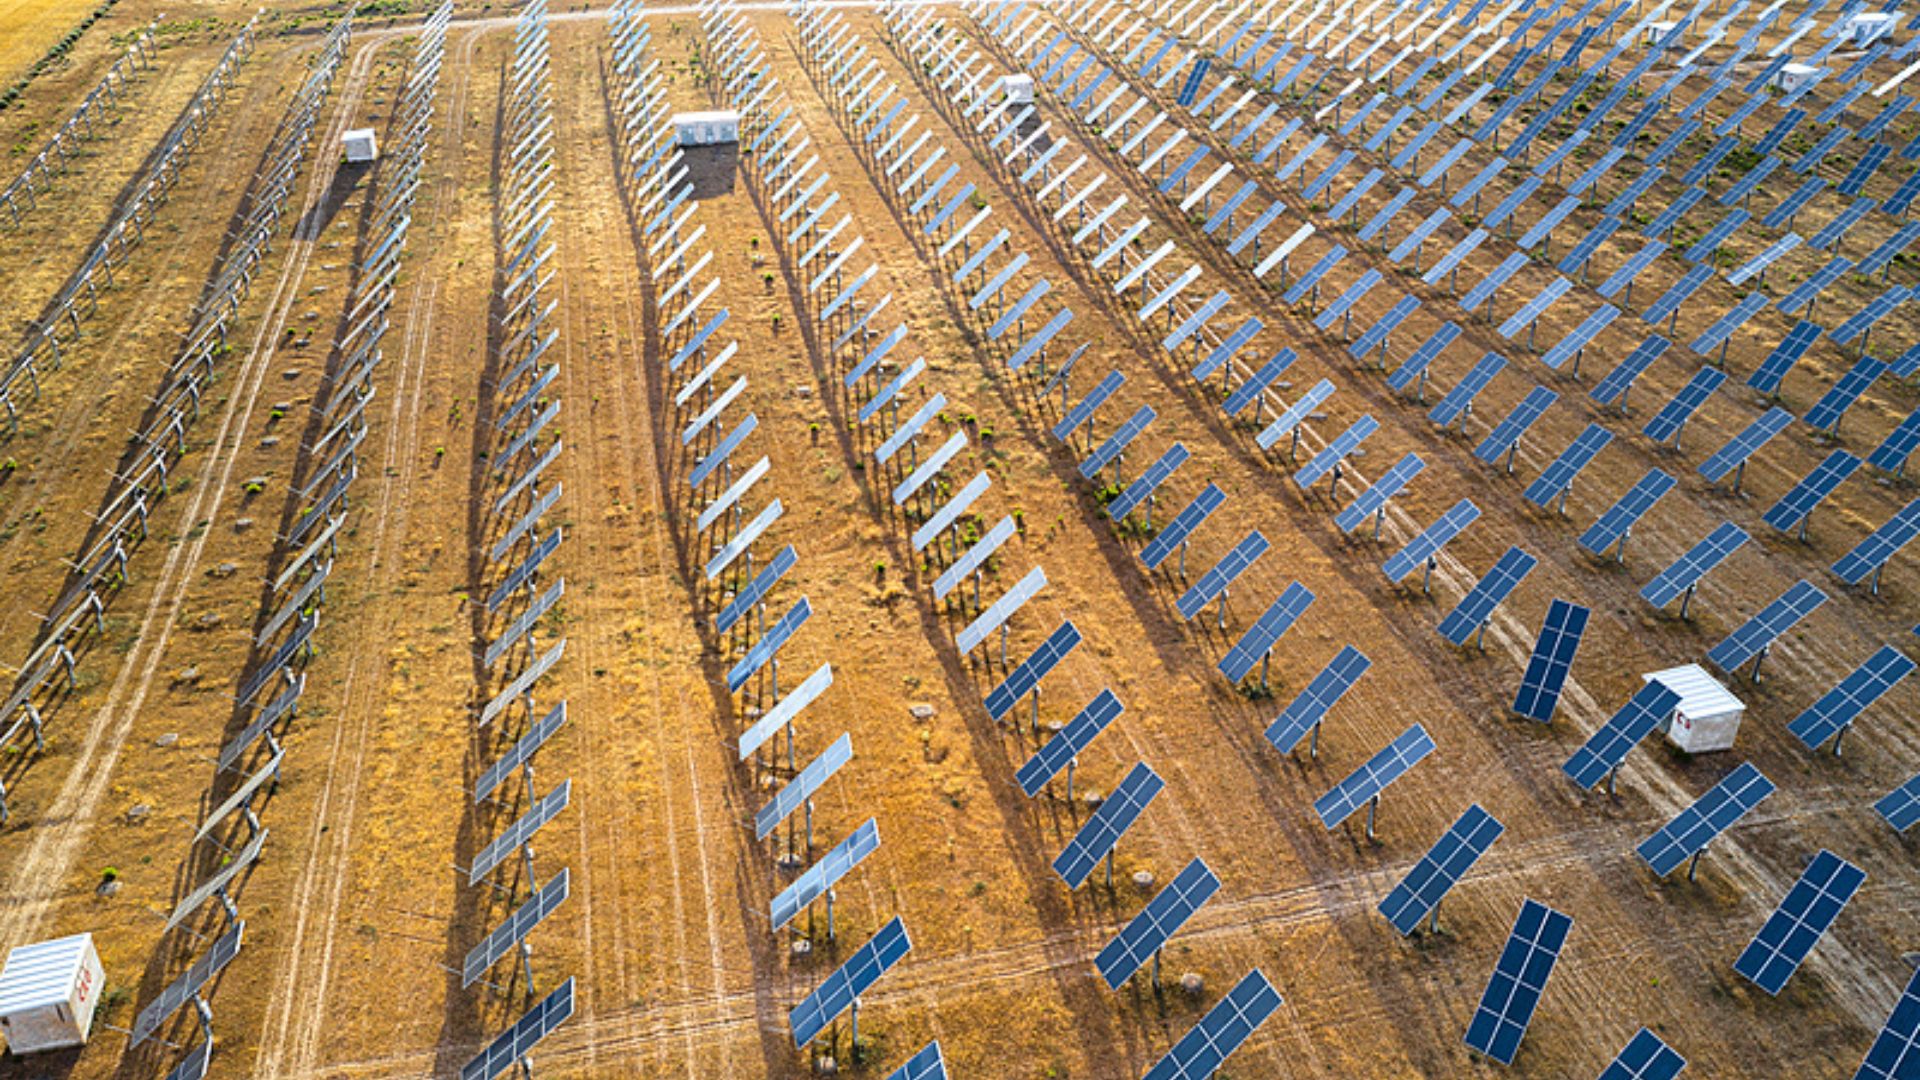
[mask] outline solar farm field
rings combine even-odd
[[[0,122],[13,142],[0,214],[9,353],[0,466],[0,657],[12,679],[0,721],[0,946],[91,932],[106,974],[88,1045],[0,1059],[0,1075],[104,1077],[1426,1077],[1913,1077],[1919,931],[1919,495],[1905,468],[1920,439],[1918,26],[1863,6],[1358,2],[604,6],[436,4],[172,9],[124,0]],[[349,160],[353,130],[372,129],[375,159]]]

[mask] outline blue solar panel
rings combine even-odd
[[[1315,801],[1315,811],[1327,829],[1332,829],[1376,798],[1391,784],[1435,749],[1435,744],[1422,725],[1415,723],[1393,741]]]
[[[788,545],[756,573],[755,577],[716,615],[716,632],[725,634],[739,618],[760,603],[772,588],[797,561],[797,555],[792,545]]]
[[[1304,395],[1279,413],[1275,420],[1256,436],[1256,442],[1263,450],[1270,449],[1284,435],[1293,430],[1333,393],[1334,387],[1330,380],[1322,379]],[[1235,402],[1231,396],[1226,404],[1230,406]]]
[[[1872,198],[1861,198],[1839,213],[1809,239],[1806,245],[1816,250],[1825,250],[1837,243],[1871,210],[1878,204]]]
[[[1550,721],[1590,617],[1590,609],[1555,598],[1551,603],[1542,629],[1536,641],[1512,710],[1518,715],[1541,722]]]
[[[1692,268],[1660,297],[1642,313],[1643,320],[1650,324],[1656,324],[1676,314],[1680,305],[1692,296],[1694,292],[1712,276],[1714,268],[1709,264],[1702,264]]]
[[[1726,379],[1726,371],[1715,367],[1702,367],[1696,371],[1685,386],[1650,419],[1643,429],[1643,433],[1655,442],[1665,442],[1678,436],[1685,423]]]
[[[1737,287],[1760,274],[1777,260],[1801,245],[1804,241],[1797,233],[1789,232],[1771,244],[1761,252],[1725,276],[1729,286]]]
[[[1835,450],[1762,515],[1765,521],[1780,531],[1790,531],[1810,514],[1812,510],[1859,467],[1862,459],[1844,450]]]
[[[1624,289],[1629,289],[1641,273],[1667,249],[1665,242],[1655,241],[1634,253],[1596,288],[1597,295],[1610,300]]]
[[[1204,1080],[1216,1072],[1223,1061],[1241,1045],[1282,1003],[1281,996],[1257,968],[1247,976],[1189,1030],[1145,1076],[1144,1080]]]
[[[1734,231],[1747,221],[1749,214],[1745,209],[1735,209],[1718,222],[1695,243],[1685,251],[1684,256],[1688,261],[1698,263],[1711,257]]]
[[[1788,724],[1789,729],[1808,749],[1817,749],[1854,722],[1859,715],[1914,669],[1916,662],[1889,644],[1882,648]]]
[[[1332,470],[1378,428],[1378,423],[1369,413],[1355,421],[1351,426],[1330,442],[1294,474],[1294,481],[1303,489],[1311,487]]]
[[[1073,312],[1069,309],[1063,309],[1057,312],[1008,359],[1008,370],[1018,371],[1050,340],[1074,318]]]
[[[852,757],[850,735],[844,732],[829,748],[802,768],[755,816],[756,838],[764,841],[793,811],[801,806]]]
[[[1117,990],[1154,955],[1194,912],[1217,892],[1220,881],[1203,861],[1196,858],[1180,871],[1169,884],[1151,899],[1145,906],[1096,957],[1096,967],[1111,989]]]
[[[1291,347],[1283,347],[1227,398],[1222,407],[1228,416],[1236,415],[1255,399],[1292,365],[1297,357]],[[1309,393],[1310,399],[1316,393],[1324,390],[1315,401],[1322,400],[1333,390],[1332,384],[1325,379]]]
[[[1426,919],[1459,880],[1505,831],[1504,825],[1477,804],[1473,804],[1453,823],[1436,843],[1379,904],[1378,911],[1404,936],[1412,933],[1422,920]]]
[[[1735,961],[1734,970],[1771,995],[1777,996],[1795,971],[1858,890],[1865,878],[1865,872],[1826,849],[1817,853],[1781,903]]]
[[[1806,413],[1805,422],[1817,431],[1835,431],[1846,411],[1890,368],[1887,363],[1871,356],[1862,356]]]
[[[1228,254],[1237,256],[1245,247],[1259,238],[1266,228],[1288,208],[1284,203],[1276,201],[1238,233],[1227,248]]]
[[[1091,480],[1123,453],[1127,447],[1156,417],[1155,410],[1150,406],[1143,405],[1126,422],[1121,425],[1091,454],[1078,467],[1082,478]]]
[[[1063,622],[1041,645],[1008,675],[1006,679],[985,697],[985,708],[994,719],[999,720],[1022,698],[1036,689],[1040,680],[1081,642],[1081,634],[1069,619]]]
[[[1383,572],[1394,582],[1401,581],[1414,570],[1434,558],[1441,549],[1479,516],[1480,512],[1470,499],[1462,499],[1407,544],[1403,549],[1387,559],[1383,564]]]
[[[1776,303],[1776,309],[1785,312],[1806,308],[1814,302],[1818,295],[1844,275],[1852,266],[1851,260],[1839,256],[1811,275],[1786,296]]]
[[[1747,381],[1747,385],[1766,394],[1776,394],[1786,375],[1822,333],[1823,327],[1809,320],[1801,320],[1780,342],[1761,363]]]
[[[1250,317],[1225,338],[1193,369],[1191,374],[1195,381],[1204,381],[1224,365],[1259,332],[1264,328],[1264,323],[1257,317]]]
[[[1345,532],[1350,533],[1368,518],[1382,509],[1386,502],[1424,469],[1424,463],[1418,455],[1410,452],[1379,478],[1351,504],[1336,514],[1335,523]]]
[[[1747,461],[1749,457],[1790,424],[1794,417],[1788,410],[1776,406],[1755,420],[1699,465],[1698,470],[1710,484],[1716,484]]]
[[[486,1046],[481,1052],[463,1066],[460,1073],[461,1080],[492,1080],[511,1069],[529,1054],[537,1044],[573,1014],[575,1002],[575,981],[571,977],[525,1013],[510,1027]]]
[[[1544,313],[1547,308],[1571,288],[1573,282],[1563,277],[1556,276],[1531,299],[1499,326],[1498,331],[1503,337],[1510,339],[1527,328]],[[1548,365],[1557,368],[1557,362]]]
[[[1439,328],[1410,355],[1387,379],[1388,386],[1397,392],[1403,392],[1424,374],[1431,362],[1461,334],[1461,327],[1449,320]],[[1488,363],[1483,357],[1482,363]]]
[[[1442,620],[1437,631],[1453,645],[1462,646],[1489,617],[1496,606],[1503,601],[1537,564],[1537,558],[1517,547],[1510,547],[1495,564]]]
[[[1294,581],[1244,633],[1218,664],[1218,668],[1230,683],[1237,684],[1250,673],[1254,665],[1267,655],[1274,645],[1305,612],[1315,599],[1314,593]]]
[[[1216,510],[1225,501],[1225,494],[1214,483],[1210,483],[1160,531],[1141,551],[1141,559],[1148,569],[1155,569],[1189,537],[1192,531]]]
[[[1904,991],[1855,1075],[1854,1080],[1910,1080],[1920,1063],[1920,968],[1910,978]]]
[[[806,1047],[865,991],[911,951],[911,943],[902,920],[897,915],[865,943],[855,949],[844,964],[826,977],[818,987],[790,1011],[790,1023],[796,1047]]]
[[[1530,258],[1525,252],[1513,252],[1485,277],[1470,288],[1461,301],[1461,305],[1467,312],[1473,312],[1491,299],[1499,288],[1503,287],[1520,268],[1528,264]]]
[[[1860,261],[1857,267],[1858,273],[1873,274],[1881,271],[1898,256],[1920,239],[1920,221],[1909,221],[1884,240],[1867,256]],[[1920,176],[1920,172],[1916,172],[1914,176]]]
[[[1301,197],[1308,200],[1317,199],[1321,194],[1356,156],[1356,150],[1341,150],[1331,163],[1311,180],[1305,183],[1301,189]]]
[[[1327,218],[1334,221],[1339,221],[1354,213],[1360,201],[1386,174],[1384,169],[1376,167],[1368,171],[1366,175],[1328,209]]]
[[[1054,869],[1070,888],[1077,888],[1112,849],[1120,838],[1164,786],[1164,782],[1152,768],[1143,762],[1137,764],[1093,813],[1052,864]]]
[[[1111,519],[1117,521],[1122,520],[1150,496],[1182,464],[1187,460],[1189,453],[1183,443],[1176,443],[1107,505],[1107,511]]]
[[[1677,225],[1705,196],[1705,192],[1697,187],[1690,187],[1678,197],[1641,229],[1642,235],[1648,238],[1652,238],[1671,233]]]
[[[1162,348],[1170,352],[1175,350],[1204,325],[1230,300],[1230,295],[1224,291],[1219,291],[1188,315],[1162,342]]]
[[[1443,427],[1448,426],[1468,411],[1473,401],[1506,365],[1506,358],[1498,353],[1488,351],[1474,366],[1429,412],[1428,416],[1431,421]]]
[[[1351,311],[1352,307],[1383,280],[1379,270],[1369,270],[1351,284],[1312,320],[1315,328],[1322,331],[1329,330]]]
[[[1596,335],[1616,320],[1621,311],[1609,303],[1591,312],[1571,331],[1542,356],[1542,362],[1551,369],[1558,370],[1570,359],[1586,348]],[[1568,285],[1567,279],[1561,278],[1556,280]]]
[[[1916,775],[1874,803],[1874,810],[1897,832],[1904,832],[1920,820],[1920,774]]]
[[[939,1042],[935,1040],[918,1052],[899,1068],[888,1076],[886,1080],[947,1080],[948,1075]]]
[[[1056,438],[1064,440],[1090,420],[1096,409],[1115,393],[1125,381],[1125,375],[1115,370],[1109,372],[1096,387],[1071,409],[1063,419],[1054,426],[1053,433]]]
[[[1680,694],[1657,681],[1649,680],[1563,764],[1563,772],[1583,789],[1591,789],[1621,764],[1627,754],[1664,721],[1670,719],[1680,700]]]
[[[1269,545],[1265,536],[1256,529],[1251,531],[1213,567],[1191,585],[1176,602],[1176,608],[1184,618],[1190,620],[1215,598],[1223,593],[1237,577],[1264,553]]]
[[[1686,1066],[1686,1060],[1650,1030],[1643,1026],[1600,1075],[1599,1080],[1674,1080]]]
[[[1292,753],[1313,729],[1323,722],[1327,711],[1341,699],[1371,666],[1371,660],[1351,645],[1346,645],[1266,729],[1265,736],[1281,753]]]
[[[1745,296],[1734,306],[1708,326],[1689,346],[1696,352],[1705,355],[1728,342],[1732,333],[1766,305],[1767,295],[1756,291]]]
[[[1452,217],[1451,211],[1441,208],[1422,221],[1389,252],[1388,259],[1396,263],[1404,262],[1419,246]],[[1458,265],[1456,259],[1452,265]]]
[[[1871,300],[1859,311],[1829,332],[1829,337],[1838,344],[1844,345],[1865,334],[1878,322],[1912,297],[1913,290],[1909,287],[1896,285]]]
[[[760,670],[810,617],[811,609],[808,599],[803,596],[791,609],[770,626],[739,661],[729,670],[727,679],[730,691],[737,692],[756,672]]]
[[[1723,523],[1660,573],[1640,590],[1640,595],[1656,608],[1661,608],[1696,584],[1703,576],[1749,540],[1748,534],[1738,526],[1730,522]]]
[[[1604,218],[1579,240],[1555,266],[1560,272],[1568,274],[1582,272],[1602,244],[1616,232],[1623,222],[1619,217],[1608,216]]]
[[[1384,346],[1389,335],[1408,317],[1422,305],[1421,298],[1411,295],[1404,295],[1397,302],[1348,347],[1349,354],[1357,359],[1365,356],[1368,352]]]
[[[775,932],[783,928],[879,847],[880,842],[876,819],[868,818],[842,841],[823,855],[819,861],[798,876],[788,887],[771,899],[770,906],[771,927]]]
[[[1868,461],[1876,468],[1888,471],[1898,471],[1903,470],[1908,458],[1920,444],[1920,410],[1916,410],[1901,421],[1869,456]],[[1916,346],[1916,351],[1920,351],[1920,346]]]
[[[1827,595],[1809,582],[1802,580],[1791,586],[1779,597],[1753,616],[1708,652],[1708,658],[1722,669],[1730,673],[1761,654],[1783,633],[1826,601]]]
[[[1197,145],[1189,153],[1158,185],[1158,190],[1163,194],[1168,193],[1183,180],[1199,162],[1205,159],[1210,149],[1204,145]]]
[[[1345,258],[1348,253],[1346,246],[1336,244],[1295,281],[1282,297],[1284,303],[1295,304],[1307,297],[1309,293],[1328,272]]]
[[[1637,851],[1657,875],[1663,877],[1693,856],[1773,792],[1775,786],[1750,763],[1742,763],[1711,789],[1638,846]]]
[[[1484,228],[1476,228],[1446,253],[1422,277],[1423,283],[1431,286],[1436,285],[1455,269],[1488,238],[1489,234]]]
[[[1920,533],[1920,499],[1906,505],[1876,531],[1865,538],[1833,565],[1833,572],[1849,585],[1856,585],[1881,568],[1888,559]]]
[[[1005,332],[1023,318],[1029,309],[1052,289],[1049,281],[1043,279],[1036,282],[1012,305],[1005,310],[988,329],[988,340],[998,341]]]
[[[1506,1065],[1512,1064],[1572,925],[1572,918],[1530,898],[1525,900],[1465,1035],[1467,1046]]]
[[[1670,347],[1670,340],[1658,334],[1650,334],[1640,343],[1589,391],[1589,397],[1603,405],[1612,405],[1621,402],[1639,376]]]
[[[1535,386],[1511,412],[1491,429],[1488,435],[1474,450],[1474,456],[1484,462],[1492,464],[1514,447],[1525,433],[1558,398],[1557,393],[1543,386]]]
[[[1031,797],[1036,795],[1124,711],[1124,705],[1110,689],[1104,689],[1064,727],[1019,768],[1015,777],[1025,794]]]
[[[1567,491],[1576,477],[1613,438],[1612,432],[1597,423],[1592,423],[1525,489],[1524,498],[1543,508],[1556,497]]]

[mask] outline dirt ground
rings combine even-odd
[[[936,1037],[955,1076],[1137,1077],[1248,969],[1261,968],[1287,999],[1222,1076],[1592,1076],[1644,1024],[1710,1077],[1851,1076],[1920,951],[1914,845],[1871,814],[1870,802],[1920,768],[1911,681],[1873,707],[1838,758],[1807,754],[1784,725],[1843,674],[1920,621],[1920,566],[1896,556],[1878,596],[1844,588],[1823,569],[1913,496],[1911,484],[1861,473],[1819,509],[1807,545],[1766,527],[1759,515],[1836,444],[1797,425],[1754,460],[1740,497],[1707,487],[1694,465],[1768,405],[1746,390],[1717,394],[1673,452],[1637,429],[1691,373],[1684,333],[1738,299],[1717,279],[1687,306],[1679,346],[1642,378],[1623,421],[1584,393],[1648,328],[1625,313],[1572,377],[1550,373],[1438,290],[1396,272],[1355,311],[1356,330],[1409,290],[1427,302],[1393,337],[1400,357],[1447,317],[1466,330],[1433,371],[1442,391],[1487,348],[1512,357],[1464,435],[1444,433],[1261,282],[1043,90],[1040,110],[1128,203],[1234,300],[1217,325],[1257,312],[1268,326],[1240,360],[1298,350],[1281,397],[1327,376],[1340,390],[1308,427],[1307,451],[1369,412],[1382,423],[1349,471],[1340,505],[1408,450],[1428,466],[1391,509],[1382,541],[1337,531],[1325,485],[1307,494],[1218,404],[1110,285],[869,12],[846,17],[1019,252],[1075,318],[1048,355],[1085,343],[1071,396],[1113,369],[1127,375],[1100,428],[1149,404],[1159,416],[1129,458],[1129,476],[1177,439],[1193,453],[1159,499],[1158,524],[1212,479],[1229,503],[1193,540],[1195,573],[1256,527],[1273,547],[1234,587],[1225,629],[1178,616],[1179,575],[1142,569],[1139,527],[1116,528],[1052,428],[1061,402],[1006,366],[942,260],[779,14],[750,16],[816,154],[878,273],[862,292],[911,328],[892,360],[927,359],[910,401],[947,395],[921,451],[968,432],[943,491],[985,469],[993,481],[968,523],[1022,522],[983,584],[988,602],[1038,565],[1050,581],[1011,623],[1015,663],[1066,618],[1086,641],[1043,685],[1043,729],[1111,687],[1127,711],[1080,760],[1076,788],[1104,792],[1142,760],[1168,785],[1119,847],[1115,883],[1067,891],[1048,864],[1089,812],[1084,804],[1021,795],[1012,775],[1037,744],[1026,724],[995,725],[978,703],[1006,674],[996,647],[962,657],[953,642],[975,610],[931,598],[941,562],[919,552],[842,377],[851,360],[813,329],[809,277],[752,170],[704,176],[698,214],[746,391],[725,417],[759,416],[743,455],[772,461],[750,508],[778,495],[786,512],[758,551],[799,551],[769,613],[808,597],[814,617],[780,655],[783,687],[830,660],[836,681],[795,729],[802,761],[848,731],[855,757],[815,801],[816,848],[875,817],[884,844],[840,885],[835,944],[816,920],[810,958],[767,929],[766,902],[791,879],[751,821],[782,775],[733,758],[754,701],[726,693],[739,642],[717,638],[680,431],[653,267],[620,181],[605,20],[553,8],[559,471],[566,657],[545,682],[569,701],[568,725],[539,756],[539,789],[572,778],[573,804],[534,841],[541,874],[570,868],[572,897],[531,935],[536,993],[575,976],[579,1011],[536,1052],[540,1076],[804,1076],[786,1014],[852,946],[900,914],[915,947],[862,1001],[863,1075],[882,1076]],[[475,615],[481,549],[501,527],[471,507],[490,488],[502,98],[512,43],[506,8],[463,3],[449,35],[436,118],[355,491],[278,789],[263,806],[267,854],[237,892],[247,943],[213,994],[216,1077],[449,1077],[525,1007],[524,986],[461,988],[460,959],[514,904],[466,882],[462,868],[524,805],[473,807],[467,791],[501,745],[473,733],[472,713],[495,689],[477,655],[498,627]],[[385,124],[412,49],[410,21],[367,18],[334,86],[303,181],[170,494],[38,752],[8,750],[10,821],[0,833],[0,946],[91,929],[109,973],[104,1009],[85,1050],[0,1062],[0,1076],[152,1077],[174,1066],[178,1050],[127,1046],[123,1028],[205,945],[161,924],[211,863],[189,843],[203,814],[283,524],[301,507],[288,487],[383,174],[338,169],[338,131]],[[220,240],[331,9],[280,9],[143,249],[6,446],[0,490],[0,663],[25,655],[206,278]],[[0,122],[7,146],[45,137],[118,53],[111,39],[167,11],[158,65],[135,80],[128,111],[25,229],[0,232],[3,326],[20,334],[77,262],[249,8],[124,0]],[[1650,741],[1627,759],[1617,799],[1574,791],[1559,764],[1652,670],[1690,661],[1802,576],[1832,597],[1774,648],[1764,682],[1733,681],[1750,708],[1738,752],[1689,759]],[[1471,1055],[1460,1040],[1522,897],[1573,915],[1571,940],[1512,1071]],[[1820,847],[1864,867],[1867,885],[1778,1000],[1757,992],[1730,963]],[[1199,856],[1224,884],[1166,950],[1167,991],[1104,988],[1091,958],[1157,887]],[[1448,824],[1477,801],[1508,830],[1444,905],[1441,933],[1401,940],[1373,908]],[[1697,882],[1653,879],[1633,846],[1743,759],[1780,789],[1708,853]],[[1377,838],[1319,826],[1311,801],[1416,719],[1440,748],[1387,793]],[[1556,722],[1532,725],[1509,714],[1533,634],[1556,596],[1595,613]],[[1374,664],[1328,719],[1318,758],[1276,755],[1260,732],[1346,643]],[[1477,651],[1450,648],[1431,627],[1511,544],[1541,558]],[[1317,599],[1273,655],[1270,696],[1226,688],[1214,664],[1291,580]],[[1723,519],[1755,540],[1705,580],[1690,622],[1646,608],[1639,585]],[[1463,495],[1485,513],[1446,553],[1431,597],[1387,583],[1378,562]],[[1653,464],[1682,481],[1636,531],[1625,566],[1582,553],[1577,533]],[[697,21],[656,18],[653,43],[673,110],[714,107]],[[1522,485],[1592,420],[1617,431],[1558,516],[1523,501]],[[1522,444],[1515,477],[1474,461],[1471,447],[1537,381],[1562,395]],[[1850,413],[1839,444],[1865,454],[1920,398],[1886,378]],[[1387,263],[1236,152],[1237,172],[1355,251],[1321,295]],[[1824,342],[1788,378],[1783,403],[1801,413],[1852,360]],[[1732,342],[1730,392],[1793,320],[1770,309]],[[1539,324],[1544,349],[1597,300],[1582,285]],[[1848,278],[1821,305],[1831,322],[1880,288]],[[1823,257],[1798,252],[1764,286],[1781,296]],[[947,20],[1004,69],[1014,61],[955,8]],[[1470,283],[1514,250],[1496,235],[1460,272]],[[1917,333],[1908,310],[1876,330],[1881,356]],[[1639,305],[1679,274],[1669,256],[1635,290]],[[1503,312],[1547,279],[1533,266],[1502,293]],[[1603,248],[1587,281],[1598,283],[1639,240]],[[1559,252],[1599,217],[1583,208],[1554,237]],[[1796,226],[1806,236],[1843,204],[1828,196]],[[1428,242],[1428,262],[1471,228],[1455,221]],[[1388,233],[1397,236],[1440,203],[1422,195]],[[1896,160],[1867,192],[1884,197],[1912,165]],[[1363,222],[1399,185],[1383,182],[1358,210]],[[1171,985],[1189,971],[1206,982],[1197,1001]],[[1521,226],[1560,198],[1544,186]],[[189,1009],[165,1033],[195,1040]]]

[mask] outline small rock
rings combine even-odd
[[[236,533],[243,533],[252,528],[255,520],[250,517],[243,517],[235,520],[233,524],[233,528]]]
[[[216,628],[224,623],[224,616],[218,613],[208,612],[199,616],[195,623],[195,628],[204,631]]]
[[[323,284],[319,284],[312,287],[310,291],[310,295],[318,295],[327,292],[327,286]]]
[[[207,575],[219,579],[223,579],[231,576],[238,570],[237,565],[231,562],[223,562],[210,569]]]
[[[836,1059],[830,1056],[823,1056],[815,1060],[815,1071],[817,1075],[828,1076],[837,1075],[838,1068]]]
[[[910,706],[909,710],[910,714],[914,719],[923,721],[931,719],[935,716],[936,711],[933,705],[924,703],[918,703]]]
[[[1082,798],[1085,804],[1090,808],[1097,808],[1104,803],[1104,795],[1097,790],[1088,790],[1082,793]]]
[[[129,822],[139,822],[150,816],[152,812],[150,805],[142,803],[131,807],[126,813],[126,817]]]
[[[302,315],[302,318],[308,320],[316,320],[320,318],[321,314],[318,310],[309,310]]]
[[[297,348],[307,348],[311,343],[311,336],[301,336],[295,340],[293,344]]]
[[[265,476],[253,476],[245,480],[242,485],[243,489],[251,493],[264,489],[268,481]]]
[[[1188,972],[1180,977],[1179,984],[1181,988],[1189,997],[1198,998],[1204,993],[1205,985],[1203,977],[1197,973]]]
[[[1132,881],[1136,888],[1144,892],[1152,888],[1155,878],[1153,872],[1149,870],[1136,871],[1132,876]]]
[[[779,856],[776,860],[776,865],[782,870],[791,872],[799,870],[803,865],[802,856],[797,852],[790,851]]]
[[[155,739],[154,745],[159,748],[166,748],[171,747],[177,743],[179,738],[178,733],[167,733]]]
[[[189,666],[178,671],[173,675],[170,685],[176,687],[184,685],[196,685],[200,675],[197,666]],[[167,736],[171,739],[176,736]],[[170,745],[168,744],[156,744],[160,745]]]
[[[96,890],[98,895],[104,898],[111,897],[117,894],[121,888],[121,882],[117,879],[102,881]]]
[[[803,958],[811,954],[811,944],[809,940],[802,938],[796,940],[792,943],[791,950],[792,955],[796,958]]]
[[[808,385],[794,385],[793,392],[796,396],[804,398],[811,397],[813,393],[813,388]]]
[[[284,371],[282,377],[286,380],[291,381],[299,378],[302,373],[301,369],[295,368],[291,368]]]
[[[268,436],[262,438],[258,444],[259,448],[264,449],[270,449],[277,446],[281,440],[278,436]]]

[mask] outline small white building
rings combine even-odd
[[[1890,35],[1896,27],[1897,16],[1890,12],[1858,12],[1848,17],[1842,28],[1842,32],[1854,46],[1863,47]]]
[[[679,113],[673,116],[672,121],[677,145],[684,147],[708,146],[739,142],[740,113],[736,110]]]
[[[1014,104],[1028,104],[1034,101],[1034,78],[1028,74],[1009,74],[1001,79],[999,88],[1001,93]]]
[[[0,1034],[4,1034],[8,1048],[16,1055],[85,1045],[94,1012],[104,987],[104,972],[89,933],[12,948],[0,973]]]
[[[1659,44],[1679,24],[1674,21],[1658,21],[1647,24],[1644,33],[1644,44],[1651,47]]]
[[[1791,94],[1818,76],[1822,69],[1814,66],[1795,62],[1791,62],[1784,65],[1770,80],[1772,87],[1784,94]]]
[[[1642,676],[1645,682],[1657,682],[1679,694],[1681,698],[1672,715],[1661,719],[1660,729],[1675,746],[1692,754],[1727,749],[1734,745],[1744,713],[1744,704],[1723,685],[1699,665],[1690,664]]]
[[[346,161],[350,164],[362,164],[374,161],[378,154],[375,130],[368,128],[347,130],[341,139]]]

